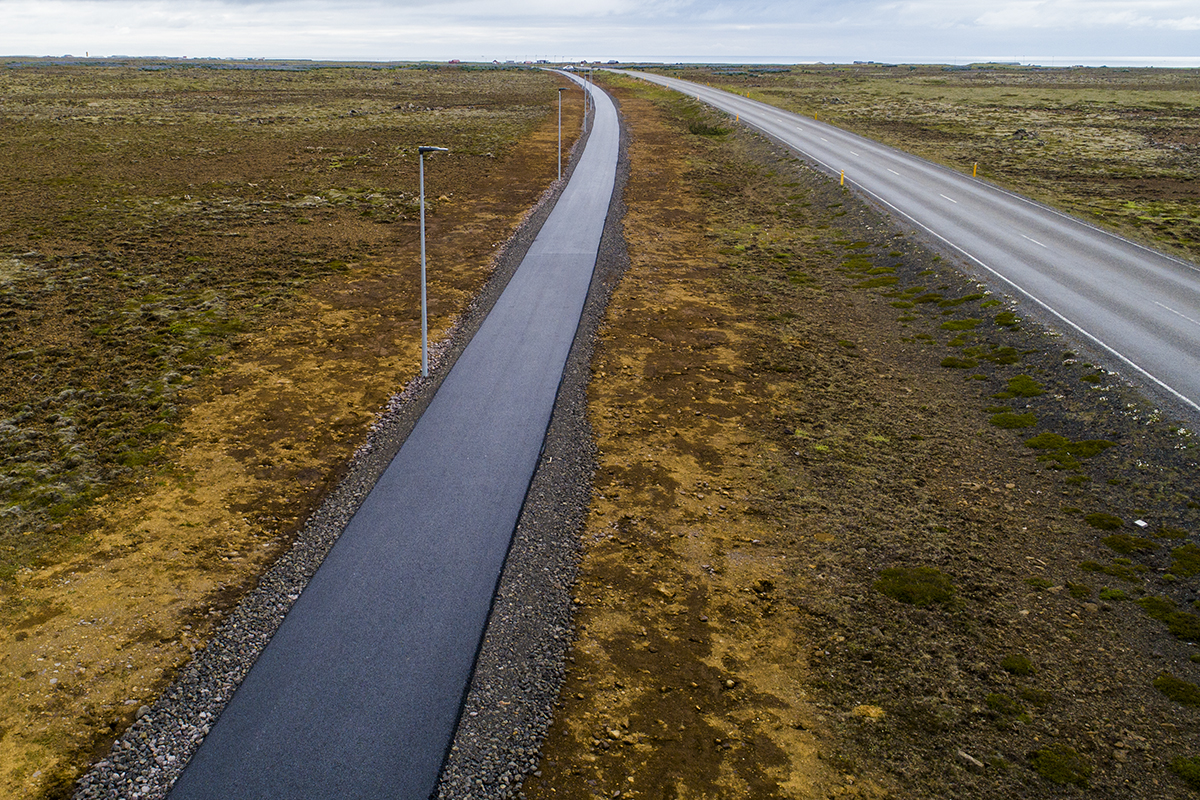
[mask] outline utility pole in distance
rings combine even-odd
[[[421,295],[421,374],[423,378],[428,376],[427,314],[426,273],[425,199],[423,159],[426,153],[448,152],[448,148],[429,146],[419,146],[420,219]]]

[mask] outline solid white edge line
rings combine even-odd
[[[858,187],[871,196],[968,258],[1037,304],[1067,325],[1120,360],[1191,408],[1200,411],[1200,405],[1152,374],[1128,357],[1062,314],[1052,306],[1002,274],[962,247],[956,244],[886,200],[861,186]]]
[[[1200,411],[1200,405],[1152,374],[1119,351],[1068,318],[1047,303],[988,265],[965,249],[946,238],[893,204],[861,185],[857,184],[862,191],[926,231],[1018,291],[1086,338],[1092,341],[1191,408]],[[785,144],[835,174],[836,169],[805,152],[797,145]],[[1005,193],[1040,208],[1049,208],[1001,189]],[[1129,241],[1098,228],[1082,223],[1087,227],[1122,241]],[[1149,248],[1131,243],[1155,255],[1163,255]],[[1067,219],[1079,222],[1068,215],[1047,209]],[[1175,262],[1179,260],[1166,256]],[[1178,262],[1189,267],[1185,262]]]

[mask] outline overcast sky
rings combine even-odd
[[[0,0],[0,55],[152,55],[241,58],[255,57],[366,60],[618,59],[623,60],[765,62],[854,61],[964,63],[985,59],[1047,64],[1200,66],[1200,2],[1194,0],[716,0],[350,0],[346,2],[279,0]]]

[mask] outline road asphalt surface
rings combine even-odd
[[[1146,387],[1155,395],[1193,419],[1200,410],[1200,267],[1133,243],[1003,189],[825,124],[726,91],[650,73],[619,71],[685,93],[728,113],[773,138],[862,193],[973,264],[987,283],[1036,303],[1042,316],[1108,354],[1111,368]]]
[[[614,186],[619,140],[617,114],[609,97],[589,87],[596,113],[589,140],[568,184],[517,271],[396,456],[300,596],[171,791],[171,800],[334,799],[356,798],[423,799],[431,795],[454,730],[511,537],[542,446],[567,355],[579,323]]]

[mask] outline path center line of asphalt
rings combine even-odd
[[[1196,325],[1200,326],[1200,321],[1199,321],[1176,310],[1167,306],[1161,302],[1155,301],[1155,305],[1156,305]]]
[[[587,84],[595,109],[594,126],[574,173],[522,263],[401,448],[302,593],[172,790],[171,800],[299,798],[427,798],[431,795],[453,733],[511,537],[541,450],[567,356],[579,325],[615,183],[619,138],[616,108],[605,93]]]

